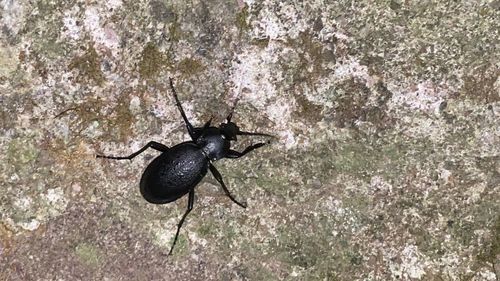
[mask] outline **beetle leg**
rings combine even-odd
[[[177,231],[172,245],[168,255],[171,255],[178,238],[179,233],[182,226],[187,216],[191,211],[193,209],[194,199],[194,188],[190,190],[189,195],[188,203],[188,207],[186,211],[178,224]]]
[[[169,78],[170,86],[176,102],[176,106],[177,106],[186,125],[188,132],[192,140],[195,141],[195,135],[194,128],[187,118],[187,117],[178,98],[177,94],[173,85],[173,82],[171,78]]]
[[[240,152],[233,150],[230,149],[228,153],[225,157],[228,158],[239,158],[252,151],[256,149],[265,145],[265,143],[258,143],[247,147],[243,152]]]
[[[209,167],[212,174],[221,185],[226,195],[235,203],[243,208],[246,208],[246,204],[238,202],[231,194],[224,183],[221,175],[216,168],[212,163],[209,163]]]
[[[150,142],[136,152],[133,153],[128,156],[119,157],[113,156],[96,155],[96,158],[103,158],[119,160],[123,160],[127,159],[130,160],[132,159],[144,151],[148,148],[152,148],[159,151],[164,152],[170,149],[166,146],[160,143],[154,141],[150,141]]]

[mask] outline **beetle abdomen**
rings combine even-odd
[[[174,201],[186,194],[200,182],[207,172],[208,165],[208,161],[198,146],[190,142],[186,142],[177,145],[164,152],[152,161],[145,170],[142,176],[140,184],[141,195],[149,202],[156,204],[162,204]]]

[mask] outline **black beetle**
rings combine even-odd
[[[210,126],[211,119],[202,127],[193,127],[187,118],[174,88],[172,79],[169,78],[170,86],[178,108],[187,128],[191,141],[183,142],[170,148],[158,142],[151,141],[142,148],[128,156],[121,157],[96,155],[97,158],[105,158],[119,160],[132,159],[148,148],[156,149],[162,153],[149,164],[143,173],[140,182],[140,192],[147,201],[154,204],[164,204],[175,201],[188,193],[188,206],[178,225],[175,237],[169,253],[171,254],[178,238],[179,233],[185,219],[192,209],[194,203],[195,187],[204,177],[209,169],[214,177],[221,185],[225,193],[233,202],[246,209],[246,204],[238,202],[231,194],[224,183],[221,175],[211,162],[224,158],[239,158],[267,143],[257,143],[249,146],[241,152],[230,149],[231,141],[237,141],[237,135],[246,135],[274,137],[263,133],[241,131],[237,125],[231,121],[234,107],[226,118],[226,122],[217,127]]]

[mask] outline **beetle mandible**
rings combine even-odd
[[[212,163],[223,158],[239,158],[256,149],[265,145],[266,143],[258,143],[248,146],[241,152],[230,149],[231,141],[236,141],[238,135],[274,137],[264,133],[241,131],[237,125],[231,121],[234,110],[234,106],[226,118],[226,122],[217,127],[211,126],[211,119],[205,123],[203,127],[194,127],[187,118],[176,92],[171,78],[169,78],[170,87],[178,109],[184,121],[191,140],[176,145],[170,148],[158,142],[151,141],[137,151],[127,156],[114,156],[96,155],[97,158],[103,158],[119,160],[131,160],[148,148],[152,148],[161,152],[145,169],[140,180],[140,191],[145,200],[154,204],[165,204],[176,200],[188,193],[188,202],[187,209],[178,224],[176,234],[169,253],[171,255],[178,238],[180,230],[187,216],[194,207],[195,186],[202,180],[209,170],[222,187],[225,193],[231,200],[242,208],[246,208],[246,204],[241,203],[234,198],[226,186],[220,173]]]

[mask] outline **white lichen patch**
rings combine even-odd
[[[77,24],[77,19],[70,16],[64,16],[63,21],[64,27],[65,29],[63,33],[68,37],[74,40],[80,39],[80,35],[81,29]]]
[[[481,278],[477,280],[493,281],[497,281],[498,279],[497,274],[494,272],[493,272],[487,268],[484,268],[483,271],[478,272],[478,277]]]
[[[278,73],[275,67],[278,62],[278,58],[275,52],[279,52],[278,47],[275,43],[270,43],[267,48],[260,48],[255,46],[251,46],[243,51],[232,63],[230,79],[234,87],[233,92],[240,97],[240,102],[251,102],[252,105],[260,109],[266,105],[271,98],[277,96],[277,90],[274,82],[280,82],[282,79],[282,75]]]
[[[208,241],[205,239],[199,236],[198,236],[197,232],[193,231],[192,231],[188,233],[189,240],[194,244],[202,247],[203,248],[207,246],[208,245]]]
[[[12,35],[16,35],[23,26],[25,13],[24,6],[21,2],[22,1],[3,0],[0,2],[0,6],[2,11],[0,21],[9,31]]]
[[[333,81],[342,81],[353,78],[357,80],[364,81],[367,87],[371,87],[374,83],[375,79],[371,77],[368,71],[368,67],[360,64],[358,60],[354,58],[350,58],[350,59],[340,63],[336,64],[333,77]]]
[[[434,263],[438,263],[441,268],[442,266],[442,269],[443,273],[447,276],[449,276],[450,280],[459,280],[458,273],[456,269],[460,264],[461,263],[459,255],[455,253],[445,253],[438,261],[434,261]]]
[[[427,118],[420,116],[406,116],[400,119],[400,121],[404,122],[404,126],[405,127],[401,128],[403,134],[410,137],[415,138],[421,139],[426,138],[434,142],[443,142],[447,136],[446,126],[446,121],[442,119],[435,119]]]
[[[174,221],[175,218],[171,218],[166,222],[163,223],[157,220],[154,221],[150,227],[150,231],[154,237],[153,242],[155,244],[161,247],[166,249],[169,247],[175,233],[171,231],[167,231],[167,229],[172,229],[172,227],[174,227],[176,223]]]
[[[104,46],[109,49],[115,50],[119,47],[120,39],[112,26],[110,25],[101,26],[101,16],[102,14],[98,8],[94,7],[90,7],[85,10],[84,25],[86,30],[90,33],[94,41],[98,44]]]
[[[370,187],[372,191],[381,191],[389,194],[392,192],[393,188],[393,187],[389,182],[385,181],[383,177],[379,176],[373,176],[370,181]]]
[[[418,251],[418,247],[414,245],[407,245],[402,251],[400,255],[401,263],[390,262],[389,268],[394,279],[399,279],[401,278],[410,280],[415,279],[421,280],[425,275],[425,269],[428,263],[427,258],[423,254]]]
[[[98,31],[101,29],[100,22],[100,15],[99,10],[95,7],[88,7],[85,11],[84,25],[86,29],[87,30],[91,32]]]
[[[32,206],[33,202],[32,198],[25,196],[17,198],[13,201],[15,207],[21,210],[26,211],[30,210],[30,209]]]
[[[413,110],[432,115],[438,114],[440,105],[449,95],[447,90],[440,88],[429,81],[425,81],[416,85],[414,89],[401,89],[400,87],[392,85],[388,85],[393,95],[388,105],[389,109],[397,112],[400,107],[408,110]]]
[[[26,221],[22,221],[17,223],[18,226],[25,230],[29,231],[33,231],[39,228],[40,224],[40,222],[38,219],[34,218],[33,218]]]
[[[291,149],[297,146],[298,142],[297,141],[294,133],[290,130],[286,130],[284,131],[278,131],[277,133],[279,137],[279,138],[284,144],[286,149]]]
[[[500,150],[500,115],[498,114],[495,116],[488,116],[491,126],[488,125],[475,129],[474,134],[474,139],[478,153],[480,157],[493,157],[499,154]],[[493,113],[490,114],[493,115]]]
[[[59,187],[56,188],[48,189],[46,194],[42,195],[42,197],[44,200],[47,206],[48,207],[46,211],[48,215],[53,217],[58,215],[60,214],[65,210],[68,203],[68,199],[64,196],[64,191]]]
[[[268,105],[266,109],[267,116],[276,124],[281,128],[285,128],[287,123],[290,119],[293,108],[292,107],[294,104],[293,100],[290,100],[290,98],[282,96],[278,96],[272,104]]]
[[[275,39],[283,37],[287,33],[283,25],[278,18],[273,15],[269,10],[264,10],[266,11],[262,11],[263,15],[263,19],[256,23],[254,31],[255,32],[254,36],[258,38],[266,38]]]
[[[248,48],[233,61],[230,78],[234,87],[233,91],[238,97],[241,103],[248,103],[257,108],[259,112],[265,112],[267,117],[275,123],[277,128],[284,129],[276,133],[280,136],[280,141],[288,150],[299,145],[292,131],[286,131],[285,129],[292,119],[292,113],[295,109],[295,102],[294,98],[283,94],[278,94],[277,85],[283,80],[283,76],[281,72],[277,70],[278,58],[275,54],[286,52],[279,44],[270,42],[269,46],[265,48],[260,48],[253,46]]]
[[[14,48],[12,48],[7,46],[2,43],[0,43],[0,77],[7,77],[11,75],[16,69],[19,62],[18,56],[17,53],[18,51]]]
[[[129,108],[130,112],[133,114],[138,114],[141,110],[141,101],[139,97],[134,95],[135,96],[132,96],[130,101]]]
[[[67,208],[68,200],[64,195],[62,188],[56,188],[48,189],[45,194],[41,194],[40,198],[35,202],[32,198],[24,196],[14,201],[15,211],[17,215],[14,215],[19,219],[11,219],[7,218],[7,222],[15,229],[21,229],[29,231],[35,231],[43,223],[47,221],[51,218],[60,215]]]
[[[482,195],[485,191],[487,187],[487,182],[484,176],[485,175],[482,175],[483,181],[481,181],[475,184],[470,186],[465,192],[467,200],[466,201],[470,204],[474,204],[481,200],[482,196]]]
[[[173,238],[173,236],[172,232],[166,231],[167,230],[161,228],[157,228],[156,231],[153,231],[153,237],[154,235],[153,243],[165,249],[168,249]]]
[[[436,85],[428,81],[417,84],[412,88],[403,88],[396,85],[387,84],[388,88],[393,94],[388,103],[388,112],[396,118],[398,118],[398,123],[397,128],[405,135],[414,138],[426,138],[434,142],[439,143],[444,142],[449,132],[447,130],[448,126],[445,119],[441,118],[440,107],[450,95],[449,91]]]
[[[345,206],[344,202],[331,196],[330,196],[321,202],[321,204],[326,211],[327,209],[329,216],[333,217],[342,222],[336,228],[332,229],[332,235],[336,236],[345,231],[347,231],[350,233],[355,233],[359,231],[362,225],[359,219],[359,212],[355,209],[349,206]]]
[[[106,8],[110,10],[115,10],[123,6],[123,1],[121,0],[107,0],[109,1],[105,1]]]
[[[64,16],[62,20],[63,22],[62,31],[61,33],[63,37],[66,37],[72,40],[77,40],[81,38],[81,32],[82,30],[81,25],[78,24],[80,11],[81,11],[79,6],[75,5],[70,9],[64,11]]]
[[[252,22],[252,28],[254,38],[268,38],[272,40],[283,40],[286,38],[297,38],[300,33],[308,29],[307,17],[304,16],[304,11],[299,6],[283,3],[278,6],[269,5],[270,1],[263,1],[265,3],[259,13],[259,18]],[[254,6],[252,1],[246,1],[251,11]]]
[[[332,66],[332,75],[327,76],[320,78],[318,83],[315,85],[315,89],[306,89],[304,93],[307,99],[312,102],[323,105],[324,107],[331,108],[334,106],[332,96],[334,93],[334,85],[341,83],[344,81],[352,79],[363,84],[368,88],[372,88],[376,83],[380,81],[380,77],[370,74],[367,66],[360,64],[359,60],[353,57],[349,57],[348,59],[336,62],[334,66]]]

